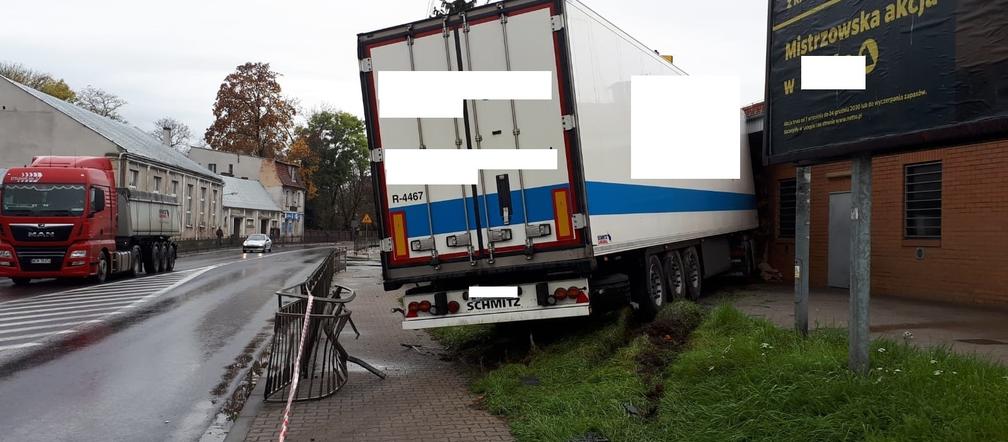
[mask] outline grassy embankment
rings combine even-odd
[[[508,418],[513,434],[522,441],[612,440],[617,441],[677,440],[694,441],[888,440],[985,441],[1008,440],[1008,368],[948,352],[944,349],[922,350],[902,342],[873,341],[871,370],[867,376],[856,376],[846,369],[846,331],[839,329],[819,329],[806,339],[723,305],[708,312],[691,303],[676,303],[666,307],[652,324],[636,325],[625,312],[609,318],[560,322],[535,329],[536,344],[527,343],[526,327],[465,327],[436,330],[433,335],[478,371],[473,386],[489,410]],[[503,359],[512,360],[492,368],[486,362]]]

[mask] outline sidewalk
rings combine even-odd
[[[911,343],[923,347],[947,345],[960,354],[974,354],[989,357],[1004,364],[1008,364],[1008,306],[966,306],[880,296],[874,296],[871,300],[869,316],[873,338],[882,336],[899,341],[904,341],[904,332],[909,331],[912,335]],[[750,315],[765,318],[783,327],[794,327],[794,294],[792,285],[756,284],[743,289],[723,290],[703,301],[709,304],[728,302]],[[846,289],[821,289],[811,291],[809,298],[809,327],[846,327],[848,315],[848,293]]]
[[[361,333],[360,340],[354,340],[352,332],[344,333],[342,341],[348,352],[384,370],[388,376],[384,381],[350,363],[350,379],[342,390],[331,397],[316,401],[297,403],[292,407],[288,441],[512,441],[507,423],[476,406],[476,397],[468,391],[465,378],[452,363],[441,361],[438,356],[438,346],[422,331],[401,330],[399,313],[390,313],[391,308],[399,307],[396,292],[385,293],[380,284],[380,268],[375,261],[351,261],[346,272],[338,275],[339,283],[355,289],[358,297],[348,306]],[[279,403],[265,403],[251,424],[245,441],[274,441],[278,439],[284,404]],[[425,351],[430,348],[432,354],[423,354],[402,344],[420,345]],[[248,400],[262,401],[261,395]]]

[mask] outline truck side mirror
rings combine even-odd
[[[105,208],[105,192],[101,189],[92,187],[91,209],[91,213],[94,214],[103,211]]]

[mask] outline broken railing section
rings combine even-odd
[[[369,364],[348,354],[339,341],[340,335],[346,325],[350,325],[359,338],[359,333],[351,318],[351,310],[346,306],[357,296],[352,289],[333,283],[335,273],[346,269],[346,249],[337,248],[332,250],[322,263],[314,270],[304,282],[278,291],[278,310],[275,315],[274,330],[265,388],[265,401],[284,402],[290,396],[296,365],[300,372],[293,397],[295,401],[318,399],[333,395],[346,383],[348,376],[347,362],[353,362],[381,378],[385,378],[385,374]],[[300,363],[296,364],[302,331],[307,319],[308,327],[300,358]],[[309,293],[313,297],[311,312],[307,312]]]

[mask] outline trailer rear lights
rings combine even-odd
[[[456,301],[450,301],[448,304],[447,308],[449,313],[453,314],[458,312],[460,308],[460,304]]]
[[[568,290],[568,296],[572,299],[574,299],[576,303],[588,303],[589,299],[587,295],[584,291],[577,287],[570,287]]]
[[[419,309],[419,303],[417,302],[410,302],[407,306],[407,312],[406,317],[409,318],[417,317],[417,313]]]
[[[419,302],[419,311],[424,312],[430,312],[431,308],[431,302],[426,300]]]
[[[553,299],[554,297],[557,301],[566,299],[568,295],[568,290],[564,288],[556,288],[553,294]]]

